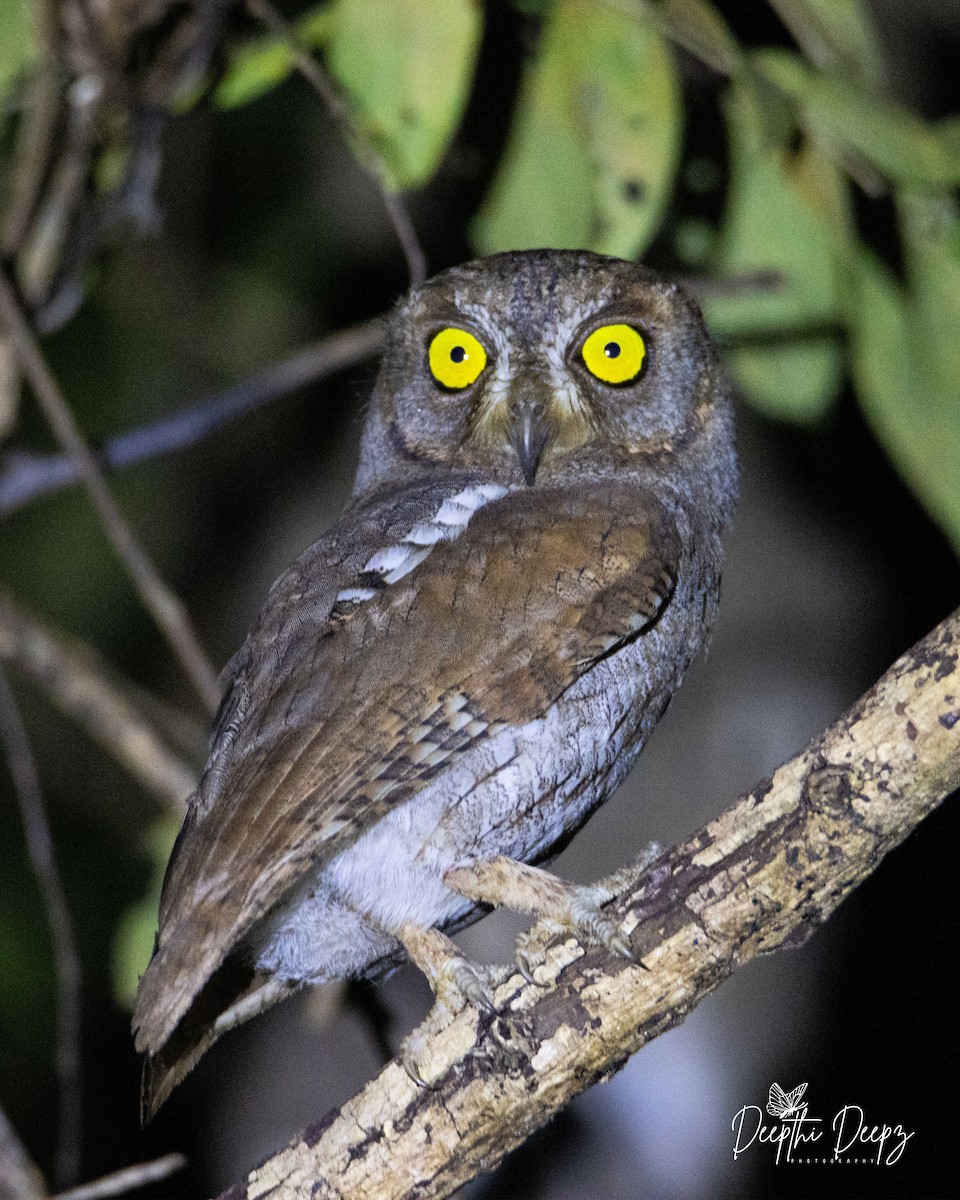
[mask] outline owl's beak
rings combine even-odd
[[[550,437],[550,429],[543,412],[543,406],[538,401],[524,398],[517,406],[512,417],[509,433],[509,439],[517,455],[523,476],[528,487],[534,483],[540,461]]]

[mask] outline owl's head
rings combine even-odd
[[[697,473],[710,466],[722,490],[733,491],[735,475],[729,401],[716,358],[695,303],[676,285],[633,263],[584,252],[542,250],[501,254],[445,271],[410,293],[391,315],[386,348],[364,433],[356,494],[453,469],[509,485],[544,486],[640,468],[648,472],[659,464],[670,477],[682,468]]]

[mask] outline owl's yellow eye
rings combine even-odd
[[[637,330],[625,324],[613,324],[601,327],[590,334],[583,344],[581,352],[584,363],[591,374],[607,384],[618,385],[631,382],[639,376],[645,364],[647,353],[645,341]]]
[[[429,349],[429,364],[432,375],[446,389],[461,390],[472,384],[479,376],[486,365],[487,356],[483,346],[470,332],[454,327],[446,327],[433,337]]]

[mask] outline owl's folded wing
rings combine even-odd
[[[496,727],[521,725],[543,714],[586,669],[656,623],[671,598],[680,568],[681,542],[671,520],[647,497],[608,486],[551,493],[536,489],[513,492],[484,507],[451,541],[439,541],[411,567],[401,572],[395,546],[372,548],[380,579],[367,574],[350,586],[332,588],[321,564],[313,564],[314,583],[296,573],[296,583],[276,586],[225,699],[213,756],[168,870],[156,953],[141,983],[134,1021],[138,1048],[156,1054],[241,939],[301,882],[488,732]],[[285,622],[285,639],[270,633]]]

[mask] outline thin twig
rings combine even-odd
[[[124,467],[192,446],[238,417],[259,408],[306,385],[354,365],[376,354],[383,342],[383,318],[377,318],[331,334],[236,385],[213,394],[158,421],[109,439],[95,455],[102,468]],[[81,476],[76,462],[65,454],[35,454],[19,451],[8,454],[5,468],[0,474],[0,516],[10,513],[40,495],[54,492],[77,481]]]
[[[248,10],[278,37],[283,39],[289,46],[298,70],[320,96],[331,115],[343,132],[348,133],[351,128],[350,114],[340,95],[316,59],[299,43],[295,28],[265,0],[247,0]],[[399,196],[385,187],[378,167],[359,164],[376,185],[388,217],[398,238],[407,263],[411,286],[418,287],[426,279],[426,259],[408,214]]]
[[[79,1164],[82,1126],[82,1100],[80,1082],[80,966],[75,944],[71,919],[58,870],[37,770],[22,716],[4,672],[0,667],[0,737],[3,741],[19,807],[29,857],[45,906],[51,932],[57,981],[56,1062],[60,1105],[55,1162],[55,1177],[60,1184],[75,1178]]]
[[[48,1194],[46,1183],[41,1172],[31,1158],[2,1108],[0,1108],[0,1200],[45,1200]]]
[[[22,611],[0,590],[0,659],[13,664],[29,679],[41,688],[58,708],[77,723],[141,783],[178,813],[196,784],[196,773],[161,740],[152,725],[110,677],[111,673],[94,649],[54,634]]]
[[[105,1198],[124,1194],[130,1191],[164,1179],[183,1168],[188,1160],[181,1153],[171,1153],[157,1159],[122,1169],[80,1186],[56,1194],[51,1200],[101,1200]]]
[[[6,329],[12,348],[44,414],[62,448],[74,462],[110,541],[126,567],[141,599],[160,627],[179,661],[209,710],[214,712],[220,699],[217,678],[196,636],[181,602],[163,581],[137,540],[109,490],[94,456],[83,437],[44,359],[5,272],[0,272],[0,323]]]
[[[372,173],[373,177],[377,182],[385,209],[399,241],[407,263],[411,287],[418,287],[425,281],[427,274],[426,258],[417,236],[407,209],[399,195],[382,186],[377,175]]]
[[[784,290],[788,281],[782,272],[772,269],[758,269],[729,275],[708,276],[702,275],[678,277],[678,282],[698,299],[752,297],[756,295],[775,294]]]

